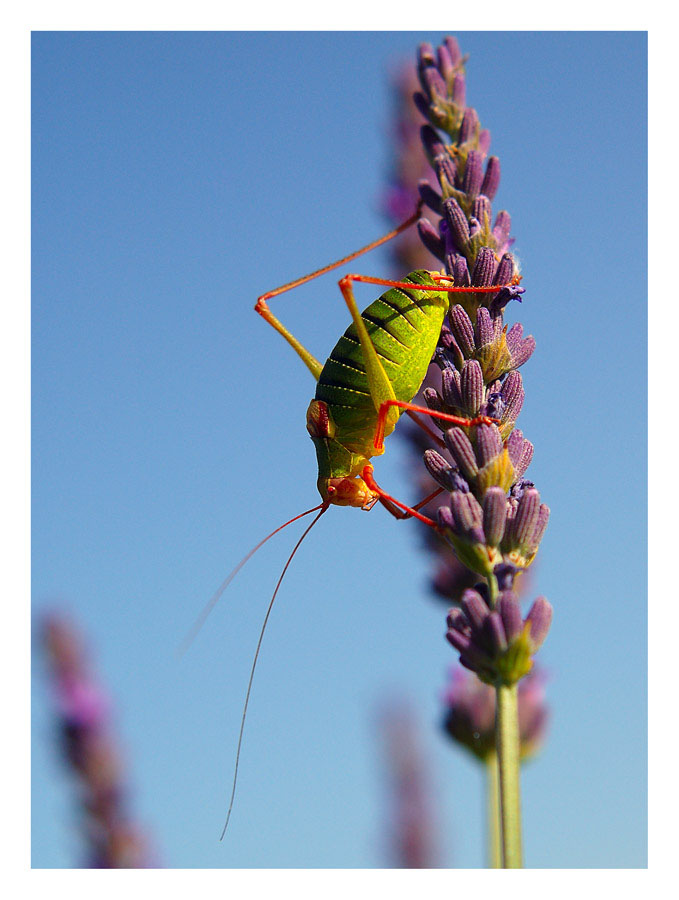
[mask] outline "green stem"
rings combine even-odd
[[[490,752],[485,760],[487,776],[487,820],[489,868],[502,868],[501,829],[499,809],[499,774],[497,757],[495,752]]]
[[[499,765],[500,807],[502,834],[502,859],[504,868],[522,868],[520,789],[520,758],[517,684],[511,686],[497,685],[496,744]]]

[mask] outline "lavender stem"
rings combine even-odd
[[[489,753],[486,759],[487,793],[487,823],[488,845],[488,858],[489,868],[497,869],[502,868],[501,825],[499,811],[499,773],[498,762],[496,753]]]
[[[517,684],[510,685],[500,684],[496,688],[497,703],[496,710],[496,743],[499,766],[500,810],[502,833],[502,868],[522,868],[521,814],[519,769],[520,761]]]

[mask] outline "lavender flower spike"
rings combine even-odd
[[[459,652],[462,665],[475,672],[482,681],[493,686],[505,685],[511,687],[530,671],[533,665],[532,658],[544,641],[551,623],[552,611],[551,605],[542,596],[535,601],[527,617],[522,619],[517,595],[510,591],[502,591],[495,608],[491,607],[477,590],[467,590],[463,597],[461,610],[451,610],[448,620],[448,640]]]
[[[448,684],[443,698],[444,710],[444,730],[455,741],[466,748],[480,760],[486,761],[495,756],[495,734],[496,696],[492,687],[480,681],[472,672],[455,665],[451,667]],[[545,675],[536,665],[528,675],[519,682],[518,695],[520,752],[522,760],[534,756],[541,748],[545,739],[548,720],[548,710],[545,698]]]
[[[55,614],[46,618],[43,624],[43,639],[50,666],[50,672],[57,710],[57,722],[63,754],[79,785],[81,798],[81,828],[88,851],[87,868],[144,868],[156,865],[150,858],[145,838],[133,822],[127,810],[127,791],[116,747],[110,734],[108,700],[95,680],[86,661],[80,638],[70,624],[60,615]]]

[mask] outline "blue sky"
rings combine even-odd
[[[287,576],[269,627],[252,697],[237,802],[228,837],[219,843],[249,665],[268,598],[297,534],[293,525],[245,568],[182,663],[173,653],[207,598],[238,559],[271,528],[316,502],[314,453],[303,424],[314,382],[293,353],[251,310],[258,294],[348,252],[382,232],[379,202],[390,160],[388,70],[438,33],[178,33],[39,33],[33,37],[33,611],[63,604],[80,622],[114,702],[139,818],[153,834],[163,864],[180,867],[372,867],[384,865],[385,791],[376,711],[391,697],[405,697],[416,709],[442,827],[445,865],[483,865],[481,772],[438,733],[439,695],[452,652],[443,639],[444,609],[427,594],[428,564],[412,527],[376,511],[332,510],[309,537]],[[468,99],[492,133],[504,176],[494,206],[510,210],[527,293],[508,317],[537,338],[537,351],[522,371],[527,395],[519,424],[537,449],[529,473],[553,511],[533,581],[556,608],[553,628],[540,656],[549,671],[553,724],[547,747],[523,776],[526,862],[537,867],[635,867],[646,862],[646,39],[643,33],[459,33],[468,61]],[[77,863],[72,793],[55,757],[42,663],[34,664],[33,866],[67,867]],[[348,321],[334,274],[281,298],[274,310],[319,358],[326,356]],[[403,449],[394,435],[375,473],[399,497],[409,493]],[[361,262],[360,271],[387,274],[389,256],[379,250]]]

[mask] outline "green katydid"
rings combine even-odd
[[[317,483],[322,503],[292,518],[265,537],[240,562],[209,601],[184,644],[188,646],[233,578],[260,547],[286,526],[311,513],[317,513],[292,550],[281,573],[268,606],[253,659],[241,720],[230,800],[222,837],[226,832],[233,807],[245,721],[253,680],[265,629],[281,583],[296,552],[311,529],[331,505],[352,506],[370,511],[378,501],[396,518],[414,517],[436,529],[436,523],[418,511],[442,491],[441,487],[412,507],[395,499],[375,483],[371,459],[384,453],[384,438],[391,433],[404,410],[439,443],[443,443],[415,414],[422,414],[467,427],[495,422],[485,415],[470,419],[439,412],[411,403],[422,384],[433,355],[450,302],[449,293],[496,293],[506,285],[475,287],[452,285],[450,275],[418,269],[400,281],[350,274],[339,280],[340,289],[353,320],[323,366],[271,312],[266,301],[341,266],[391,239],[416,222],[421,212],[421,202],[411,217],[384,236],[336,262],[259,296],[254,309],[286,339],[317,381],[316,393],[307,410],[307,429],[315,445],[319,471]],[[354,281],[387,286],[388,290],[360,313],[351,287]]]
[[[266,293],[258,298],[255,310],[285,338],[309,369],[317,382],[316,393],[307,410],[307,429],[315,445],[319,471],[317,485],[323,501],[320,508],[324,512],[330,505],[353,506],[369,511],[379,500],[397,519],[414,516],[434,528],[436,523],[417,511],[431,496],[412,508],[396,500],[375,484],[370,458],[384,453],[384,438],[391,433],[403,412],[424,414],[459,425],[491,424],[494,420],[484,415],[471,419],[447,414],[414,404],[412,400],[420,389],[435,350],[450,303],[448,294],[452,292],[496,293],[503,285],[477,287],[455,286],[447,274],[422,270],[414,271],[400,281],[350,274],[339,280],[339,286],[352,317],[352,324],[343,334],[323,366],[270,312],[266,301],[350,261],[396,236],[419,218],[420,204],[416,212],[397,228],[347,257]],[[354,281],[387,286],[391,288],[360,313],[351,286]],[[413,415],[420,426],[428,429]]]

